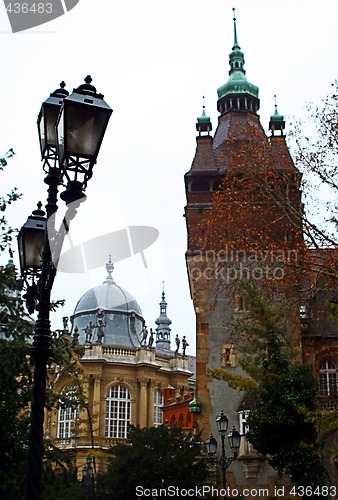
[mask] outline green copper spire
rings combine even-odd
[[[258,97],[259,91],[258,87],[249,82],[245,75],[246,72],[244,68],[245,61],[243,52],[240,49],[238,42],[236,19],[235,10],[233,7],[234,37],[234,44],[232,48],[232,51],[229,55],[229,62],[230,68],[229,73],[230,77],[226,83],[217,89],[219,99],[218,104],[218,109],[222,114],[232,109],[249,110],[255,112],[259,109],[259,99]],[[232,99],[233,96],[239,99]],[[240,97],[244,97],[241,101]]]
[[[239,44],[238,46],[237,33],[236,21],[235,12],[235,8],[232,8],[233,12],[234,18],[233,16],[234,26],[234,42],[233,51],[236,48],[240,49]]]
[[[285,129],[285,125],[284,116],[278,113],[276,95],[274,95],[275,101],[275,110],[274,114],[270,116],[269,129],[270,130],[271,130],[273,136],[275,131],[279,130],[281,135],[283,135],[283,130]]]

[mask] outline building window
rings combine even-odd
[[[329,361],[321,363],[319,371],[320,385],[320,395],[325,396],[338,396],[338,388],[337,369],[335,364]]]
[[[68,386],[63,389],[60,400],[60,404],[58,412],[58,420],[57,437],[60,439],[66,439],[70,438],[73,434],[74,421],[75,422],[79,415],[78,392],[78,386]]]
[[[236,356],[234,352],[234,348],[233,344],[223,344],[221,348],[221,366],[224,367],[228,366],[235,367],[236,365]]]
[[[128,426],[130,422],[131,408],[131,399],[130,394],[127,388],[121,385],[115,385],[109,389],[106,398],[105,432],[105,437],[110,438],[127,438]]]
[[[240,411],[238,412],[239,418],[239,431],[241,436],[242,436],[246,435],[249,431],[249,426],[248,421],[250,413],[250,410],[243,410],[245,411]]]
[[[163,421],[163,409],[162,411],[163,403],[163,395],[161,391],[159,390],[155,390],[154,395],[154,426],[156,427],[160,425],[162,425]]]

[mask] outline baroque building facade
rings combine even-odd
[[[219,114],[217,129],[212,137],[212,124],[203,107],[202,115],[197,118],[196,150],[190,170],[185,174],[187,242],[186,261],[191,294],[196,316],[196,374],[197,394],[202,409],[196,420],[206,440],[210,433],[217,437],[216,419],[222,409],[227,416],[231,427],[235,425],[243,437],[238,459],[227,472],[229,486],[238,488],[240,492],[245,488],[267,488],[270,497],[274,497],[275,472],[269,465],[267,459],[257,454],[245,438],[248,417],[252,403],[245,393],[231,388],[223,381],[212,377],[207,370],[221,368],[233,373],[242,373],[237,362],[237,344],[242,341],[234,332],[234,324],[246,310],[237,286],[241,278],[259,280],[268,262],[270,276],[264,276],[265,283],[273,281],[278,284],[278,273],[288,271],[276,256],[277,250],[293,262],[301,255],[303,240],[301,215],[302,207],[300,183],[301,175],[293,162],[286,142],[284,117],[278,113],[277,104],[269,124],[270,134],[265,133],[257,113],[260,105],[258,87],[248,81],[244,67],[244,55],[238,43],[236,20],[234,16],[234,43],[229,58],[230,69],[228,81],[217,89],[218,96],[217,107]],[[294,346],[300,346],[298,361],[310,364],[318,381],[318,404],[323,408],[338,411],[338,327],[329,318],[328,299],[335,299],[334,292],[324,285],[315,290],[299,276],[289,277],[293,285],[277,291],[293,301],[288,320],[288,334]],[[325,437],[328,455],[326,464],[332,482],[337,483],[338,440],[337,433]],[[262,177],[255,172],[265,167],[264,178],[289,179],[278,187],[272,184],[270,201],[260,199]],[[210,230],[212,218],[218,215],[215,231]],[[244,218],[238,208],[247,207]],[[217,205],[222,190],[222,205]],[[253,259],[253,252],[261,256]],[[246,244],[251,237],[252,246]],[[245,149],[246,157],[240,155]]]
[[[55,445],[62,449],[73,450],[75,454],[75,463],[80,473],[88,455],[93,456],[96,473],[104,472],[106,464],[104,453],[110,446],[126,440],[129,424],[143,428],[165,424],[180,422],[186,430],[193,430],[194,416],[187,413],[194,383],[194,358],[177,347],[175,351],[170,349],[171,338],[170,321],[167,315],[167,304],[163,290],[160,304],[160,316],[155,320],[156,328],[148,330],[138,302],[127,290],[115,283],[112,275],[114,267],[110,261],[106,266],[107,278],[102,284],[89,290],[80,298],[71,317],[71,332],[64,330],[65,336],[82,346],[82,354],[78,361],[80,374],[76,382],[72,376],[61,374],[56,366],[52,366],[49,372],[49,382],[56,394],[64,394],[66,403],[61,400],[57,408],[47,411],[45,421],[45,435]],[[177,409],[176,403],[182,400],[184,405]],[[76,403],[72,405],[72,396]],[[169,405],[174,402],[174,408]]]

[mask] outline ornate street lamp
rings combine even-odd
[[[233,457],[226,457],[225,452],[225,438],[228,426],[228,419],[222,410],[220,414],[216,420],[217,428],[221,436],[222,450],[220,459],[216,459],[212,458],[216,455],[217,449],[217,442],[211,433],[209,438],[206,442],[207,451],[218,468],[219,467],[222,471],[222,484],[224,491],[226,488],[226,470],[228,469],[232,462],[236,460],[239,452],[241,437],[238,431],[233,427],[232,431],[228,435],[229,446],[233,452]]]
[[[81,86],[70,95],[64,89],[64,82],[42,105],[38,119],[38,126],[43,168],[47,173],[45,181],[48,186],[46,210],[47,222],[45,231],[40,225],[42,214],[35,213],[22,228],[19,235],[19,247],[21,272],[26,283],[34,267],[39,274],[38,291],[38,317],[36,321],[31,353],[35,363],[32,399],[25,496],[25,500],[40,500],[40,484],[42,457],[43,428],[47,367],[47,362],[52,352],[50,321],[50,298],[56,272],[58,256],[61,252],[64,235],[69,229],[69,220],[73,218],[79,203],[85,199],[84,191],[88,181],[92,175],[92,168],[95,163],[112,110],[103,100],[103,96],[96,93],[95,88],[90,85],[91,77],[86,77],[86,84]],[[54,215],[57,210],[57,199],[58,189],[65,179],[67,183],[66,190],[60,195],[68,207],[67,213],[64,219],[62,230],[56,232],[54,224]],[[42,247],[41,245],[42,231],[44,232]],[[53,255],[57,257],[52,258],[51,246],[53,246]],[[41,261],[41,271],[37,270]],[[69,97],[69,102],[64,103]]]
[[[72,94],[65,98],[56,124],[57,144],[60,169],[66,177],[68,182],[67,189],[71,189],[71,182],[81,182],[84,189],[92,175],[93,167],[95,164],[112,110],[103,99],[104,95],[96,93],[96,88],[91,84],[92,78],[88,75],[85,79],[86,83],[73,90]],[[68,196],[64,194],[64,199]]]

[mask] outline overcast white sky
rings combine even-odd
[[[41,103],[65,79],[69,91],[81,84],[88,73],[92,76],[94,84],[114,110],[87,193],[88,197],[72,225],[72,238],[75,244],[132,225],[148,225],[158,228],[160,235],[156,243],[144,252],[149,268],[145,269],[139,254],[116,264],[114,280],[133,294],[140,304],[148,327],[154,327],[154,321],[158,315],[163,279],[168,303],[168,315],[172,320],[172,337],[186,335],[190,344],[187,353],[194,354],[195,319],[190,297],[184,257],[186,248],[184,173],[189,170],[195,150],[195,123],[202,110],[202,94],[206,95],[206,110],[212,119],[214,130],[217,124],[216,89],[228,79],[228,56],[233,43],[232,6],[236,7],[238,41],[245,55],[247,78],[260,88],[262,125],[267,128],[270,114],[274,111],[273,93],[277,93],[278,111],[286,115],[303,115],[306,101],[320,101],[330,90],[330,85],[338,75],[337,0],[307,1],[235,0],[203,0],[80,0],[78,5],[67,14],[49,23],[28,31],[12,34],[4,5],[0,5],[1,119],[0,155],[12,146],[17,154],[1,176],[1,194],[15,185],[24,196],[8,212],[8,220],[19,228],[40,200],[45,204],[46,192],[40,160],[36,120]],[[61,316],[71,315],[77,301],[89,288],[102,282],[107,277],[104,267],[84,275],[58,273],[52,296],[66,299],[66,308],[52,317],[52,328],[62,327]]]

